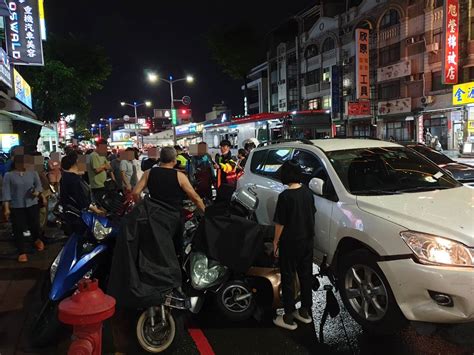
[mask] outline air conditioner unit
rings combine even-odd
[[[439,51],[439,43],[435,42],[430,44],[429,43],[426,47],[426,50],[429,52],[435,52],[435,53]]]

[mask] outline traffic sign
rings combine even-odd
[[[177,117],[177,110],[173,108],[171,111],[171,113],[172,125],[175,126],[177,125],[178,118]]]
[[[191,98],[188,96],[183,96],[182,101],[183,104],[187,106],[191,104]]]

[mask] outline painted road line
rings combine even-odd
[[[201,355],[215,355],[215,353],[212,348],[209,342],[204,333],[203,333],[201,329],[193,328],[188,328],[188,331]]]

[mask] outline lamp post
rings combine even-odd
[[[142,106],[151,107],[152,103],[150,101],[146,101],[141,103],[133,102],[133,104],[132,104],[125,102],[120,102],[121,106],[129,106],[134,108],[134,114],[136,127],[135,128],[135,132],[137,141],[137,145],[139,149],[140,147],[138,127],[138,113],[137,109]]]
[[[194,77],[190,75],[187,75],[186,77],[178,79],[174,79],[170,74],[169,79],[165,79],[160,77],[155,73],[150,73],[149,72],[148,77],[149,82],[154,83],[158,82],[160,80],[169,84],[170,90],[170,97],[171,101],[170,105],[172,112],[174,111],[175,107],[174,103],[177,101],[181,102],[181,100],[175,100],[174,97],[174,84],[178,82],[185,81],[188,83],[193,83],[194,81]],[[176,143],[176,132],[175,123],[172,122],[173,134],[173,141],[175,145]]]

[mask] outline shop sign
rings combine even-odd
[[[10,15],[7,19],[7,36],[8,50],[12,63],[16,65],[44,65],[41,28],[40,23],[39,4],[39,0],[14,0],[8,2]]]
[[[332,65],[331,76],[331,99],[332,119],[336,119],[340,117],[340,111],[341,106],[340,104],[341,100],[340,89],[340,77],[339,66],[335,65],[333,67]]]
[[[378,113],[380,116],[387,115],[391,115],[411,112],[411,98],[403,98],[403,99],[384,101],[378,102]]]
[[[469,133],[474,132],[474,121],[468,121],[468,123],[467,128]]]
[[[124,124],[124,129],[133,130],[140,130],[142,128],[141,124],[137,123],[132,123],[128,124]]]
[[[59,138],[64,138],[66,137],[67,125],[66,121],[62,118],[61,119],[58,123],[57,131],[58,131]]]
[[[1,47],[0,50],[0,61],[1,59],[0,68],[0,81],[4,83],[10,88],[12,88],[12,82],[11,67],[9,58],[7,53]]]
[[[176,127],[176,135],[183,135],[194,134],[202,132],[202,130],[204,126],[202,124],[198,124],[192,123],[191,124],[187,124],[179,126]]]
[[[369,100],[369,30],[365,29],[356,29],[355,36],[356,34],[356,99]]]
[[[0,134],[0,150],[6,153],[9,153],[12,147],[19,145],[19,135],[17,134],[11,133],[9,134]]]
[[[420,115],[418,118],[417,123],[418,129],[417,142],[420,143],[424,143],[424,119],[423,115]]]
[[[348,105],[348,116],[370,116],[371,112],[370,101],[360,101],[358,102],[349,102]]]
[[[41,29],[41,38],[44,42],[45,41],[47,40],[46,29],[45,17],[44,6],[44,0],[40,0],[38,1],[39,9],[40,27]]]
[[[458,78],[459,64],[458,66],[459,56],[459,0],[444,0],[444,41],[443,46],[444,50],[443,67],[443,84],[458,84]]]
[[[465,83],[453,86],[453,105],[462,105],[472,103],[474,103],[474,82],[468,82],[470,83]]]
[[[411,61],[404,61],[399,63],[378,69],[377,72],[377,79],[379,83],[385,81],[399,78],[411,75]]]
[[[13,69],[14,73],[13,77],[14,83],[14,92],[16,99],[17,99],[23,103],[28,107],[31,109],[32,107],[32,102],[31,87],[15,69]]]

